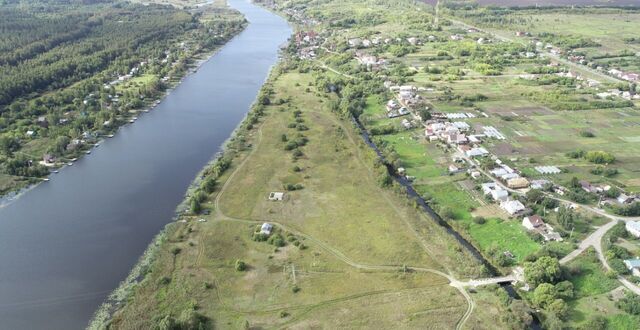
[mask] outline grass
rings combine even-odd
[[[312,235],[362,262],[383,264],[402,263],[432,265],[433,261],[424,253],[401,220],[405,215],[397,211],[391,203],[380,196],[381,190],[377,187],[370,171],[355,154],[344,129],[330,114],[316,110],[322,106],[314,94],[305,92],[303,87],[295,87],[295,82],[306,87],[309,76],[291,74],[283,77],[276,82],[276,90],[284,95],[297,95],[290,108],[275,111],[262,126],[262,141],[252,156],[252,160],[241,169],[221,200],[221,206],[224,213],[234,217],[254,219],[277,220]],[[293,108],[302,110],[302,116],[311,130],[303,132],[310,142],[302,150],[305,156],[294,162],[291,158],[291,152],[284,149],[280,138],[282,134],[296,134],[295,130],[286,128],[291,120]],[[272,191],[282,191],[284,182],[291,183],[301,183],[306,187],[302,190],[288,193],[285,203],[274,204],[265,197]],[[294,173],[290,170],[294,166],[302,167],[302,172]],[[369,240],[374,237],[385,237],[385,240]]]
[[[518,221],[504,221],[500,219],[487,219],[487,222],[483,224],[470,223],[468,232],[485,252],[491,247],[496,247],[499,252],[510,251],[518,262],[522,262],[526,256],[535,252],[540,248],[540,244],[532,240],[526,233],[524,229]]]
[[[287,73],[280,76],[273,85],[277,97],[284,94],[293,96],[288,104],[269,106],[259,129],[238,133],[251,147],[241,152],[221,181],[231,180],[220,200],[222,213],[237,220],[223,220],[216,214],[201,217],[207,222],[198,222],[192,217],[182,217],[188,222],[171,224],[150,271],[125,306],[115,316],[112,323],[119,328],[147,328],[168,314],[178,318],[194,311],[208,318],[214,328],[259,327],[263,328],[354,327],[419,327],[428,323],[437,328],[446,328],[457,322],[467,308],[466,301],[443,277],[429,273],[400,271],[403,264],[443,270],[466,267],[474,263],[452,246],[453,242],[442,229],[423,217],[405,201],[391,193],[378,188],[371,172],[373,152],[365,147],[353,130],[324,107],[324,97],[303,90],[311,78],[310,74]],[[306,247],[302,250],[291,243],[281,248],[251,239],[251,234],[262,221],[278,222],[301,234],[295,236]],[[310,142],[301,149],[305,155],[294,161],[290,151],[284,151],[281,134],[293,136],[294,132],[286,126],[291,121],[293,109],[300,109],[309,130],[303,132]],[[284,182],[303,184],[305,189],[287,193],[284,202],[271,202],[266,199],[269,191],[281,191]],[[395,265],[389,268],[360,269],[352,264]],[[248,270],[243,272],[235,270],[236,259],[248,264]],[[215,208],[210,198],[203,204],[206,209]],[[301,173],[290,170],[294,165],[302,167]]]
[[[569,264],[569,266],[578,267],[580,268],[580,274],[570,279],[574,286],[576,297],[590,297],[608,292],[619,286],[619,283],[614,279],[609,278],[606,276],[602,266],[592,250],[588,250]]]
[[[402,166],[406,169],[407,175],[415,177],[420,183],[420,180],[442,176],[447,174],[442,168],[437,165],[436,161],[444,161],[444,154],[440,151],[432,144],[426,144],[422,137],[421,130],[407,131],[391,135],[382,136],[381,139],[392,146],[402,161]]]
[[[438,206],[442,207],[446,207],[452,210],[454,215],[455,220],[451,220],[460,228],[467,232],[475,244],[481,250],[486,252],[493,248],[497,248],[500,252],[509,251],[514,254],[516,261],[521,262],[528,255],[536,251],[540,248],[540,244],[531,239],[517,220],[513,221],[503,221],[502,219],[492,218],[487,219],[486,223],[481,225],[472,221],[473,217],[471,210],[477,207],[478,203],[473,200],[469,194],[452,183],[445,183],[431,186],[427,185],[421,185],[416,187],[422,194],[426,193],[431,196]]]

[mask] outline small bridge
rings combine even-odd
[[[509,275],[507,276],[497,277],[491,278],[477,279],[471,280],[464,282],[452,282],[451,284],[452,286],[467,287],[475,287],[488,285],[493,284],[501,284],[517,282],[518,280],[515,275]]]

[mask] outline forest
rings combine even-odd
[[[173,82],[178,81],[196,56],[209,52],[229,39],[244,27],[245,21],[238,13],[222,8],[189,11],[162,5],[144,5],[125,2],[67,1],[54,2],[30,1],[4,1],[0,9],[0,194],[34,180],[28,178],[45,176],[49,172],[42,163],[43,158],[53,164],[74,157],[102,136],[111,134],[139,110],[150,105]]]

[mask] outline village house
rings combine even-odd
[[[624,260],[624,263],[627,268],[631,271],[632,275],[637,276],[635,277],[640,277],[640,259],[636,258],[637,259],[628,259]]]
[[[522,224],[526,229],[530,230],[534,230],[541,227],[545,225],[545,224],[540,216],[536,215],[532,215],[532,216],[525,217],[522,222]]]
[[[394,100],[389,100],[386,105],[386,108],[388,112],[394,110],[396,110],[399,106],[399,104]]]
[[[477,157],[482,157],[487,155],[490,153],[484,148],[480,147],[476,147],[475,148],[471,148],[471,149],[466,151],[465,154],[468,157],[474,158]]]
[[[490,183],[485,183],[481,185],[481,188],[485,196],[486,195],[491,195],[492,199],[497,202],[506,202],[508,199],[508,191],[505,190],[495,182],[488,182]]]
[[[530,187],[533,189],[543,189],[547,184],[551,184],[551,181],[544,179],[539,179],[535,180],[532,180],[530,183]]]
[[[403,119],[401,123],[401,124],[405,129],[409,129],[413,128],[413,124],[408,120],[407,119]]]
[[[376,68],[386,63],[384,59],[380,59],[373,55],[366,54],[366,53],[357,51],[359,52],[356,52],[356,60],[361,64],[366,66],[370,68]]]
[[[44,128],[48,128],[49,124],[45,116],[39,116],[37,119],[37,125]]]
[[[507,180],[507,186],[512,189],[517,189],[526,188],[529,186],[529,182],[526,178],[518,177]]]
[[[635,197],[628,195],[624,193],[622,193],[616,198],[617,202],[621,204],[625,204],[632,203],[635,199]]]
[[[542,218],[538,215],[531,215],[523,219],[522,224],[527,230],[536,232],[543,236],[546,241],[562,241],[562,239],[558,233],[556,233],[550,225],[545,223]]]
[[[632,235],[637,238],[640,238],[640,221],[627,221],[625,225],[626,230]]]
[[[76,150],[80,145],[81,147],[82,142],[78,139],[72,139],[69,144],[68,143],[65,149],[68,151],[71,151]]]
[[[501,203],[500,206],[502,208],[510,215],[513,216],[522,213],[526,210],[525,206],[519,201],[515,200],[508,200]]]
[[[578,182],[579,183],[581,187],[585,192],[592,193],[600,193],[604,190],[602,188],[591,185],[588,181],[582,180]]]

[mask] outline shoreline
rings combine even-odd
[[[229,152],[228,145],[245,129],[248,118],[255,111],[257,103],[258,96],[263,90],[265,86],[270,80],[274,79],[274,71],[281,63],[282,59],[279,55],[277,61],[269,67],[268,72],[246,114],[220,146],[218,151],[212,157],[195,176],[185,191],[183,200],[177,205],[174,214],[171,219],[154,237],[149,243],[147,247],[132,268],[129,274],[108,296],[96,311],[88,324],[87,329],[102,329],[108,324],[112,316],[120,309],[126,305],[126,300],[138,284],[145,280],[148,269],[155,260],[156,254],[163,243],[168,230],[177,223],[178,218],[188,207],[189,198],[191,194],[203,180],[204,173],[222,159]],[[196,68],[211,60],[222,47],[219,47],[212,55],[200,61]],[[243,30],[227,42],[234,40],[248,25]],[[267,8],[258,6],[272,13],[276,14]],[[289,21],[283,17],[284,20],[290,25]]]
[[[189,196],[196,189],[203,178],[203,173],[214,165],[223,158],[228,151],[227,147],[238,135],[244,127],[250,114],[255,110],[257,95],[245,116],[238,124],[226,140],[221,144],[220,149],[211,159],[196,175],[185,192],[184,198],[176,207],[175,213],[171,219],[154,237],[138,260],[134,265],[130,273],[112,292],[101,306],[97,309],[88,326],[87,329],[102,329],[108,322],[115,312],[126,305],[126,298],[131,294],[133,289],[146,278],[146,272],[151,265],[155,260],[155,255],[166,237],[167,230],[172,226],[176,224],[180,213],[184,212],[188,206]],[[277,62],[270,67],[267,77],[264,81],[259,92],[260,93],[267,82],[272,79],[273,71],[281,62],[281,58],[278,58]]]
[[[189,61],[193,61],[183,75],[169,86],[156,98],[152,100],[149,104],[137,110],[129,117],[125,118],[124,122],[116,128],[115,132],[107,135],[103,135],[93,144],[85,150],[83,150],[80,156],[69,161],[63,161],[60,166],[51,166],[49,174],[44,177],[26,177],[26,181],[37,181],[35,182],[26,184],[25,186],[17,186],[4,192],[0,192],[0,209],[8,206],[33,189],[37,187],[41,184],[46,183],[52,180],[52,175],[60,171],[69,166],[68,163],[72,164],[83,159],[88,155],[87,151],[90,151],[96,148],[107,140],[115,137],[122,127],[129,125],[133,125],[143,114],[152,112],[155,108],[190,76],[195,73],[205,64],[213,58],[222,48],[235,39],[247,28],[249,22],[245,20],[243,27],[223,44],[219,45],[210,51],[204,51],[203,53],[194,55]],[[128,120],[134,117],[137,118],[132,122]]]

